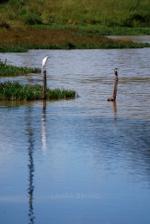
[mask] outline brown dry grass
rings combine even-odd
[[[65,45],[69,43],[76,45],[88,43],[90,44],[104,42],[108,41],[108,39],[103,37],[96,36],[86,35],[69,30],[42,30],[30,28],[31,29],[27,28],[28,29],[12,30],[3,30],[3,32],[0,32],[0,43],[3,44],[17,44],[36,45],[41,45],[45,46],[50,45],[59,45],[57,46]]]
[[[25,28],[23,29],[4,29],[0,31],[0,49],[1,51],[13,48],[14,50],[19,46],[25,49],[29,49],[34,48],[32,49],[43,48],[57,48],[62,49],[75,48],[116,48],[133,47],[137,47],[139,46],[127,40],[126,41],[116,40],[112,40],[106,37],[93,34],[80,32],[73,30],[55,30],[43,29],[43,30],[32,28]]]

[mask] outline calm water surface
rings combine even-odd
[[[46,55],[50,56],[47,67],[48,75],[48,86],[52,88],[59,87],[75,89],[80,97],[74,100],[54,102],[48,102],[45,109],[41,102],[31,103],[25,105],[9,104],[1,101],[0,108],[0,223],[13,224],[58,224],[62,223],[67,224],[134,224],[150,224],[149,210],[150,204],[150,80],[150,49],[106,50],[75,50],[67,51],[39,50],[22,53],[0,54],[0,58],[7,59],[10,64],[39,67],[42,58]],[[119,83],[117,104],[107,103],[107,97],[111,96],[114,66],[119,68]],[[41,83],[42,78],[40,74],[27,77],[16,78],[21,82],[34,83]]]

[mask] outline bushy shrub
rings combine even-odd
[[[3,3],[5,3],[9,1],[10,0],[0,0],[0,4]]]
[[[17,5],[22,4],[20,5],[24,4],[24,0],[9,0],[9,3],[13,5]]]
[[[23,20],[25,24],[30,25],[38,24],[42,24],[42,20],[40,16],[37,14],[33,12],[27,12],[26,14],[22,15]]]
[[[146,26],[150,25],[150,15],[143,15],[136,13],[131,15],[130,14],[129,18],[128,18],[124,21],[123,25],[130,27],[134,27],[143,26],[145,25]]]

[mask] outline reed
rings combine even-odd
[[[25,101],[42,100],[43,98],[42,94],[43,92],[43,87],[40,85],[27,85],[29,84],[23,85],[17,82],[11,82],[7,81],[9,82],[0,83],[0,100],[19,101]],[[53,100],[68,99],[75,98],[76,96],[76,92],[72,90],[58,89],[47,89],[47,100]]]

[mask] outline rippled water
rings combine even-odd
[[[0,54],[0,58],[7,58],[9,63],[18,65],[39,67],[42,58],[46,55],[50,56],[48,63],[48,87],[61,87],[75,89],[80,97],[74,100],[54,102],[48,102],[45,109],[42,102],[30,103],[25,105],[11,104],[1,102],[0,107],[0,207],[0,223],[58,224],[63,223],[68,224],[72,223],[115,224],[150,224],[149,212],[150,202],[150,94],[150,49],[105,50],[72,50],[68,51],[38,50],[15,54]],[[107,103],[107,98],[111,95],[112,89],[113,71],[115,67],[119,67],[119,82],[117,104]],[[41,83],[42,78],[40,74],[30,77],[17,78],[20,82]]]

